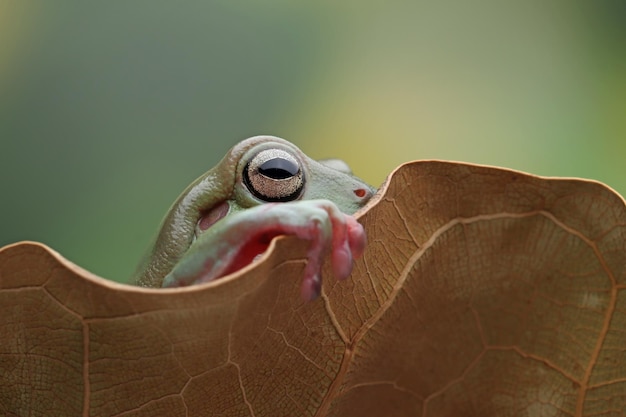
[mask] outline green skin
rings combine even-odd
[[[174,203],[163,221],[156,240],[131,280],[136,284],[147,287],[177,287],[209,282],[245,266],[265,250],[273,237],[280,235],[294,235],[311,241],[302,286],[302,296],[306,299],[315,299],[321,291],[321,268],[325,255],[330,251],[334,275],[341,280],[351,273],[353,259],[363,252],[366,242],[364,230],[351,215],[368,202],[376,190],[352,175],[344,162],[336,160],[318,161],[310,159],[292,144],[280,138],[269,136],[257,136],[242,141],[230,150],[218,165],[190,184]],[[275,160],[275,154],[296,163],[291,165],[299,168],[300,177],[276,178],[254,165],[256,161]],[[301,187],[298,192],[292,192],[295,186]],[[272,203],[272,197],[283,202]],[[248,178],[260,179],[256,183]]]

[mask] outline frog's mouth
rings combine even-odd
[[[229,274],[236,272],[254,262],[268,249],[270,244],[276,236],[295,234],[281,225],[270,224],[257,228],[247,228],[245,236],[226,236],[220,242],[221,244],[215,257],[205,259],[200,269],[192,273],[179,275],[175,272],[168,274],[161,285],[166,288],[181,287],[200,284],[215,281]]]
[[[211,280],[217,279],[223,276],[233,273],[255,261],[267,250],[272,240],[277,236],[288,234],[283,228],[276,226],[270,226],[266,228],[255,230],[251,230],[242,240],[240,239],[236,242],[230,242],[230,246],[238,248],[235,256],[222,258],[223,261],[229,258],[219,275],[212,278]],[[196,239],[219,221],[225,217],[230,213],[230,205],[225,201],[203,213],[197,223],[195,237]]]
[[[235,255],[230,261],[220,275],[214,278],[214,280],[235,272],[247,266],[257,260],[262,254],[266,252],[272,240],[276,237],[287,234],[289,233],[279,227],[273,229],[258,231],[257,233],[249,235],[238,249]]]
[[[257,256],[266,252],[273,239],[283,235],[292,236],[311,242],[307,251],[301,292],[304,299],[311,300],[319,296],[321,289],[321,270],[326,254],[331,253],[333,274],[339,279],[346,279],[352,271],[354,259],[362,255],[366,244],[365,230],[355,217],[341,212],[335,204],[328,200],[307,200],[293,203],[289,205],[281,203],[268,203],[235,214],[227,219],[224,218],[228,211],[228,203],[222,203],[197,222],[199,230],[208,225],[215,228],[206,234],[189,249],[189,255],[184,262],[179,262],[163,281],[164,287],[193,285],[211,282],[241,269],[252,263]],[[215,219],[223,218],[225,223],[218,224]]]

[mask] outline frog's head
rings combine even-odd
[[[287,202],[302,200],[325,199],[330,200],[344,213],[353,214],[368,202],[376,190],[352,174],[347,164],[339,160],[315,161],[304,154],[298,147],[283,139],[272,136],[255,136],[242,141],[233,147],[215,167],[197,179],[181,194],[164,219],[157,243],[166,242],[167,248],[189,247],[195,237],[207,230],[223,217],[264,203]],[[180,255],[172,251],[167,258],[174,258]]]
[[[226,216],[261,204],[273,202],[291,202],[301,200],[326,199],[332,201],[343,213],[352,214],[365,205],[376,190],[353,175],[345,163],[337,160],[315,161],[308,157],[294,145],[282,139],[271,136],[257,136],[245,140],[234,146],[218,164],[187,187],[171,207],[163,222],[155,243],[135,274],[135,283],[146,286],[161,286],[162,279],[184,255],[198,236],[204,233]]]
[[[375,189],[353,175],[347,164],[340,160],[327,160],[317,161],[310,158],[294,145],[282,139],[271,136],[256,136],[243,141],[232,150],[232,154],[239,157],[236,165],[234,187],[232,198],[229,202],[231,212],[270,202],[288,202],[300,200],[327,199],[335,203],[343,213],[352,214],[365,205],[373,195]]]

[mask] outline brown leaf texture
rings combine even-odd
[[[307,244],[292,238],[278,238],[261,261],[217,282],[183,289],[153,290],[113,283],[86,272],[39,243],[22,243],[5,247],[0,254],[0,414],[12,416],[575,416],[617,416],[626,414],[626,211],[623,199],[605,186],[591,181],[541,178],[502,169],[438,161],[420,161],[399,167],[359,217],[368,234],[368,247],[348,281],[334,281],[327,264],[322,297],[314,302],[304,303],[298,294]]]

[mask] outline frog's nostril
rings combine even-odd
[[[362,188],[358,189],[356,189],[355,188],[354,193],[357,197],[362,198],[366,196],[367,194],[367,190]]]

